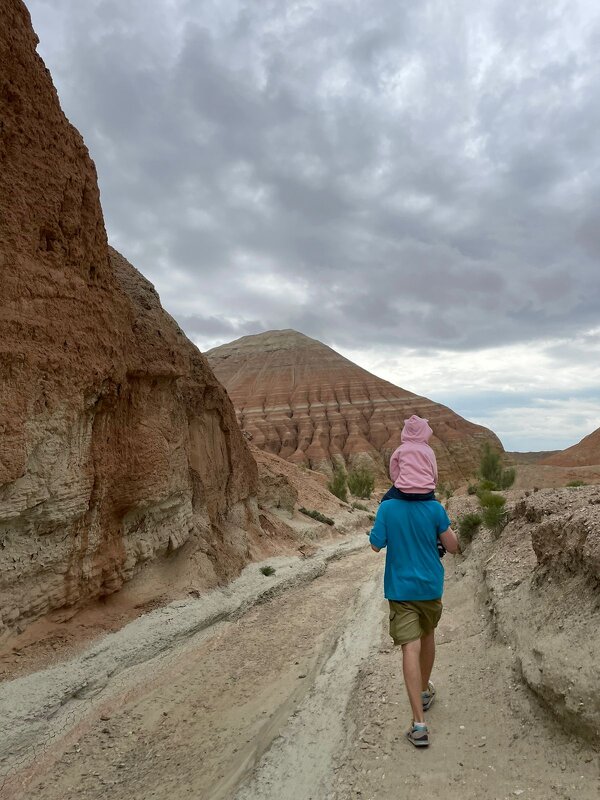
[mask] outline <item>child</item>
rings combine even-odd
[[[402,443],[391,456],[389,469],[391,478],[394,484],[382,499],[429,500],[434,499],[434,491],[437,480],[437,465],[434,451],[427,443],[433,432],[428,424],[428,420],[413,415],[405,421],[401,436]]]
[[[393,499],[411,501],[424,501],[435,500],[434,490],[437,482],[438,474],[435,453],[427,443],[433,432],[428,424],[428,420],[413,415],[405,421],[401,436],[402,444],[393,453],[390,460],[390,476],[394,484],[383,497],[381,502]],[[438,541],[438,549],[441,558],[446,553],[445,549]]]

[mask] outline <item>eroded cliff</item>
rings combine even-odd
[[[207,587],[237,572],[248,559],[253,537],[260,535],[256,504],[257,468],[237,425],[231,402],[201,355],[162,308],[153,287],[123,258],[108,248],[94,166],[82,139],[63,114],[49,74],[36,51],[37,40],[22,0],[3,0],[0,11],[0,636],[25,625],[50,610],[112,593],[150,561],[189,546],[188,558]]]

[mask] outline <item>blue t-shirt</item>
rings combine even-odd
[[[437,549],[437,537],[451,526],[450,520],[443,506],[437,500],[412,502],[400,500],[387,500],[379,506],[373,528],[370,535],[370,543],[379,549],[387,547],[384,581],[384,595],[388,600],[402,601],[431,600],[441,598],[443,592],[444,570]]]

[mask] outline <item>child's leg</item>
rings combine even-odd
[[[401,492],[393,484],[390,488],[382,498],[380,502],[383,502],[392,499],[396,500],[401,499],[402,492]]]

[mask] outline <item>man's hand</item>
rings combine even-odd
[[[375,547],[372,543],[371,545],[371,549],[375,552],[377,553],[380,552],[380,548]]]
[[[459,544],[458,539],[452,528],[448,528],[447,530],[439,535],[439,539],[448,552],[452,554],[456,554],[459,550]]]

